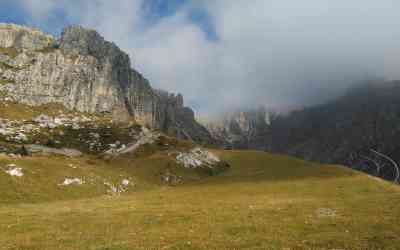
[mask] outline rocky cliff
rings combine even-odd
[[[34,106],[50,103],[59,103],[71,110],[93,113],[105,113],[112,114],[117,118],[132,117],[141,123],[155,129],[159,129],[182,139],[190,139],[207,143],[211,142],[211,137],[207,130],[196,122],[193,111],[183,105],[183,98],[181,94],[176,95],[152,89],[148,80],[132,68],[129,56],[118,48],[115,44],[107,41],[94,30],[85,29],[79,26],[66,27],[58,40],[49,35],[33,29],[11,24],[0,24],[0,91],[10,99],[14,101]]]
[[[257,109],[239,110],[225,113],[225,114],[222,118],[206,123],[206,126],[219,145],[225,148],[234,149],[250,149],[265,150],[266,146],[265,142],[268,130],[267,114],[265,108],[261,107]]]
[[[373,151],[374,150],[388,156],[398,163],[400,162],[400,148],[399,144],[400,136],[400,81],[386,82],[381,79],[363,83],[351,89],[343,96],[328,103],[295,111],[287,115],[277,115],[272,118],[269,128],[269,134],[265,142],[272,152],[291,155],[309,160],[327,163],[341,164],[394,181],[396,173],[393,163]]]

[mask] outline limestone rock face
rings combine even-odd
[[[181,139],[191,140],[208,144],[213,144],[214,142],[208,130],[197,122],[195,119],[195,116],[193,110],[183,105],[183,98],[181,94],[175,95],[161,90],[157,90],[156,92],[159,102],[157,103],[158,107],[156,110],[158,111],[157,117],[160,122],[161,129],[169,134]]]
[[[12,24],[0,24],[0,47],[6,48],[8,47],[12,47],[20,49],[40,50],[54,44],[55,41],[53,37],[45,34],[39,31],[34,29],[16,25]]]
[[[107,80],[107,74],[96,67],[97,62],[96,58],[80,56],[76,58],[72,58],[64,55],[61,51],[57,50],[51,53],[36,53],[28,54],[22,53],[15,58],[14,68],[3,71],[3,76],[13,82],[8,90],[9,94],[17,101],[34,106],[49,103],[60,103],[64,105],[68,108],[78,110],[84,112],[97,112],[110,111],[115,105],[123,106],[122,94],[118,86]]]
[[[213,138],[217,141],[220,146],[231,149],[251,149],[264,150],[266,149],[265,142],[268,130],[268,122],[266,110],[262,108],[250,110],[239,110],[228,112],[220,119],[204,124],[211,133]]]
[[[170,134],[181,138],[207,142],[211,142],[211,137],[207,130],[196,122],[192,110],[183,106],[183,98],[181,94],[176,95],[163,91],[154,90],[150,85],[149,81],[138,72],[131,68],[130,58],[113,43],[106,41],[95,30],[88,30],[78,26],[73,26],[65,28],[58,42],[53,38],[38,31],[20,26],[8,25],[0,25],[0,92],[5,92],[15,101],[34,106],[49,103],[59,103],[72,110],[93,113],[111,113],[116,114],[120,117],[130,116],[149,127],[162,130]]]

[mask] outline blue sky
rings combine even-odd
[[[0,1],[0,22],[10,23],[9,22],[20,24],[25,24],[26,22],[25,18],[26,14],[20,7],[20,5],[18,5],[16,1]]]
[[[29,14],[25,10],[22,2],[11,0],[0,0],[0,22],[37,26],[43,30],[54,35],[58,35],[64,26],[74,24],[79,24],[79,21],[65,13],[65,9],[55,7],[41,23],[35,22],[30,19]],[[163,19],[175,15],[177,11],[190,4],[191,0],[145,0],[141,5],[144,14],[143,16],[147,25],[151,26]],[[217,35],[210,16],[205,9],[198,7],[196,8],[190,7],[186,14],[188,20],[199,27],[204,33],[209,40],[217,40]]]
[[[179,9],[192,2],[188,0],[150,0],[145,2],[143,7],[146,11],[148,19],[152,21],[157,22],[161,19],[174,15]],[[189,8],[187,14],[187,18],[192,22],[200,27],[206,35],[208,39],[213,40],[217,40],[217,35],[212,22],[211,18],[205,9],[197,6],[197,8]]]

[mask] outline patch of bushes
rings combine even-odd
[[[219,175],[226,171],[230,169],[230,165],[227,163],[223,161],[222,161],[217,164],[217,165],[212,168],[206,168],[206,171],[208,175],[213,176]]]
[[[13,80],[0,79],[0,85],[4,84],[8,84],[12,83],[12,84],[16,82]]]
[[[6,97],[8,94],[6,91],[0,91],[0,97]],[[1,106],[1,102],[0,105],[0,111],[2,107]]]
[[[6,70],[16,70],[17,68],[4,62],[1,62],[0,60],[0,68]]]
[[[54,43],[52,44],[47,47],[41,49],[35,50],[35,52],[44,53],[52,53],[59,49],[60,47],[61,46],[57,43]]]
[[[57,49],[55,48],[50,47],[46,47],[46,48],[35,50],[35,52],[42,53],[46,54],[55,52]]]
[[[131,143],[134,139],[132,136],[132,130],[134,134],[138,133],[135,126],[125,127],[127,128],[121,128],[108,124],[101,124],[96,127],[90,122],[86,124],[80,124],[81,128],[79,129],[74,129],[70,127],[61,127],[52,130],[46,129],[36,134],[32,138],[32,142],[38,142],[41,144],[56,148],[74,148],[86,153],[102,153],[110,148],[109,144],[115,144],[118,140],[121,145]],[[94,135],[99,136],[95,139]]]
[[[168,148],[183,149],[188,149],[193,148],[194,144],[193,142],[189,141],[179,140],[176,138],[164,136],[160,136],[157,142],[158,146],[162,147],[167,146]]]

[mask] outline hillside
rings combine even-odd
[[[287,154],[313,161],[342,164],[393,181],[398,173],[392,164],[370,150],[375,150],[390,157],[396,162],[400,162],[400,150],[398,142],[400,137],[399,129],[400,109],[400,81],[388,82],[377,80],[363,83],[351,89],[343,96],[325,104],[307,108],[293,112],[285,116],[280,115],[272,117],[268,135],[264,140],[272,152]],[[380,172],[377,168],[377,164],[382,167]]]
[[[169,164],[157,154],[127,161],[120,159],[110,162],[95,161],[90,164],[83,158],[73,160],[61,157],[46,159],[46,165],[41,157],[30,157],[16,160],[5,157],[0,158],[0,166],[12,162],[23,167],[27,174],[19,179],[0,174],[2,186],[0,213],[0,249],[396,249],[400,242],[399,208],[400,190],[397,186],[339,166],[319,165],[287,157],[248,151],[213,151],[231,165],[231,169],[219,176],[203,178],[194,178],[188,183],[174,187],[161,185],[156,177],[158,168]],[[124,177],[132,181],[128,192],[121,195],[101,195],[102,188],[91,183],[75,186],[57,186],[63,175],[76,176],[94,176],[106,178],[117,183]],[[70,168],[67,164],[76,165],[76,169]]]

